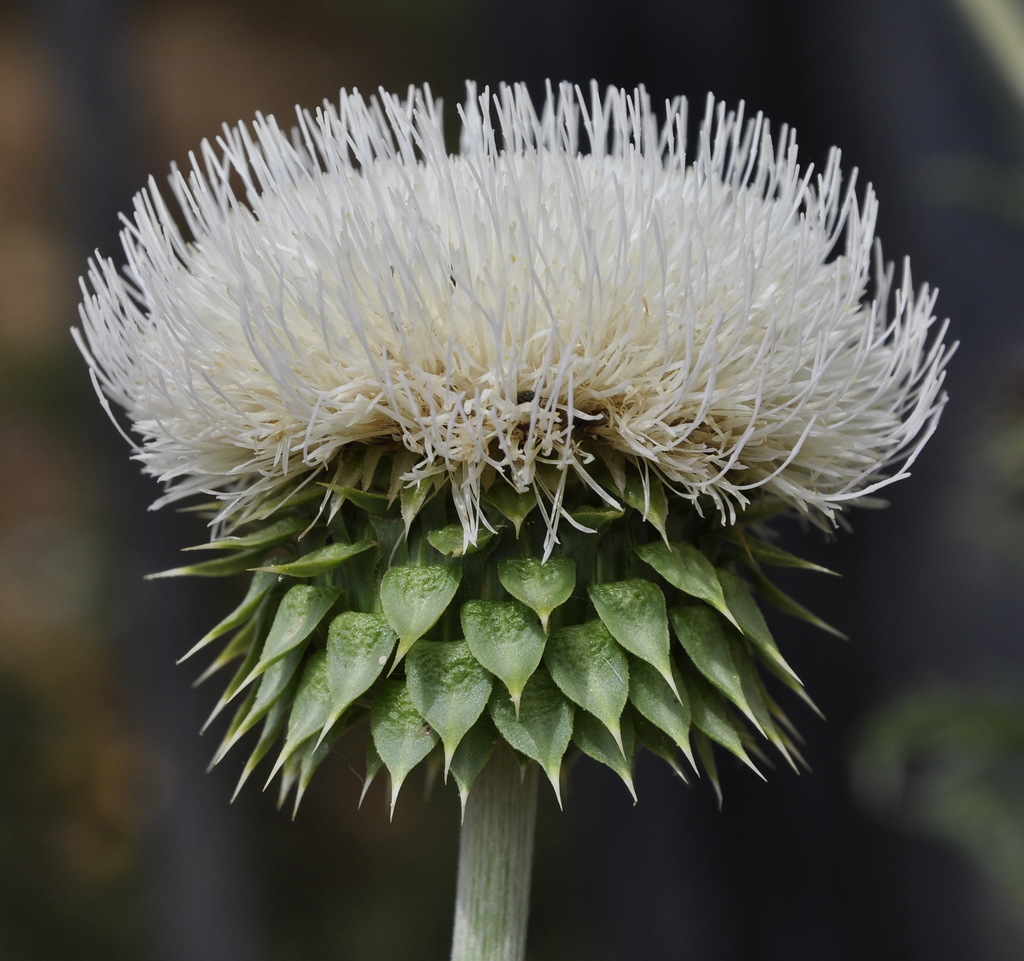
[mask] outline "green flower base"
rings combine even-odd
[[[580,482],[566,491],[557,547],[545,560],[544,543],[549,526],[533,493],[517,493],[496,475],[484,498],[490,529],[468,545],[445,482],[402,485],[406,457],[368,447],[329,484],[294,492],[289,502],[270,506],[238,535],[201,546],[224,556],[155,576],[252,574],[248,592],[237,608],[199,641],[187,656],[218,641],[224,645],[202,678],[232,664],[236,668],[213,714],[236,707],[215,762],[258,726],[239,789],[263,759],[275,754],[267,784],[279,772],[281,804],[294,788],[296,809],[315,771],[340,735],[359,726],[367,730],[367,785],[383,767],[390,776],[392,812],[403,781],[420,764],[439,764],[458,786],[462,804],[499,739],[525,763],[537,762],[558,796],[565,762],[579,751],[612,768],[633,794],[632,770],[636,751],[645,746],[683,775],[703,768],[718,792],[714,744],[753,767],[761,746],[769,741],[791,765],[800,762],[792,727],[764,684],[765,672],[807,699],[799,679],[781,655],[754,596],[827,629],[826,625],[769,583],[763,568],[778,565],[819,569],[750,534],[766,511],[748,511],[739,526],[722,527],[633,466],[600,481],[614,507]],[[325,485],[334,499],[324,508]]]

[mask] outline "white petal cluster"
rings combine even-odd
[[[481,481],[538,491],[554,536],[568,478],[590,479],[596,449],[632,459],[696,505],[730,520],[762,489],[815,519],[834,519],[837,508],[901,477],[934,428],[945,398],[940,389],[948,351],[933,320],[934,295],[883,264],[874,235],[877,202],[869,187],[858,200],[833,151],[819,174],[799,167],[793,133],[709,101],[696,143],[687,146],[687,102],[667,102],[659,121],[643,90],[582,91],[564,84],[537,107],[519,85],[467,94],[457,156],[446,150],[440,109],[426,88],[368,98],[346,91],[284,133],[271,116],[229,129],[170,177],[171,205],[152,181],[137,197],[123,234],[126,269],[98,256],[89,264],[78,338],[103,393],[124,409],[137,436],[136,457],[167,489],[162,503],[204,491],[224,499],[221,521],[230,525],[303,476],[328,480],[357,444],[398,444],[411,453],[406,480],[446,477],[469,538],[479,529]]]

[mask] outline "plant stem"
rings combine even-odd
[[[461,832],[453,941],[451,961],[524,961],[536,811],[537,765],[530,763],[524,776],[515,755],[500,743],[474,783],[467,801]]]

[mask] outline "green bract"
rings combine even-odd
[[[806,694],[777,647],[758,605],[758,597],[819,625],[816,618],[772,586],[765,565],[810,566],[740,529],[704,517],[635,467],[622,467],[619,481],[605,480],[605,493],[623,506],[615,510],[584,484],[567,485],[565,503],[575,520],[591,519],[592,528],[563,525],[555,552],[544,558],[546,524],[527,499],[497,484],[485,499],[489,530],[474,543],[465,542],[452,498],[443,484],[396,490],[374,479],[392,477],[396,452],[375,453],[375,464],[354,487],[331,485],[343,501],[330,518],[317,517],[317,502],[309,499],[210,546],[222,552],[216,561],[177,569],[167,574],[253,573],[242,602],[188,653],[222,642],[204,678],[232,663],[236,668],[214,713],[229,705],[236,709],[215,761],[248,736],[250,753],[239,787],[265,757],[271,778],[280,773],[282,801],[295,788],[296,804],[337,738],[349,731],[366,739],[368,781],[383,767],[391,777],[391,808],[406,777],[421,763],[436,763],[453,776],[463,803],[497,740],[503,740],[526,763],[538,763],[561,801],[560,780],[570,757],[582,752],[614,770],[633,793],[632,772],[636,751],[645,746],[682,773],[705,771],[718,786],[712,743],[750,765],[766,740],[792,764],[799,760],[787,721],[764,681]]]

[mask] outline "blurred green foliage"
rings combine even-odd
[[[1020,917],[1024,919],[1024,695],[1019,688],[980,683],[907,690],[870,715],[856,749],[852,767],[855,789],[866,804],[894,826],[944,841],[969,858]],[[951,522],[959,535],[990,556],[994,552],[1024,572],[1024,380],[1000,383],[973,437],[967,438],[977,490],[964,514]],[[1001,107],[1008,138],[1024,153],[1024,6],[1020,0],[948,0],[969,31],[984,69],[993,82],[994,101]],[[956,205],[1018,229],[1024,229],[1024,164],[1000,162],[973,156],[937,156],[923,169],[923,186],[934,202]]]
[[[947,687],[906,694],[873,715],[865,730],[853,765],[854,785],[861,798],[889,821],[919,833],[927,833],[951,844],[978,864],[998,889],[1004,891],[1015,910],[1024,918],[1024,711],[1019,691],[1004,694]]]

